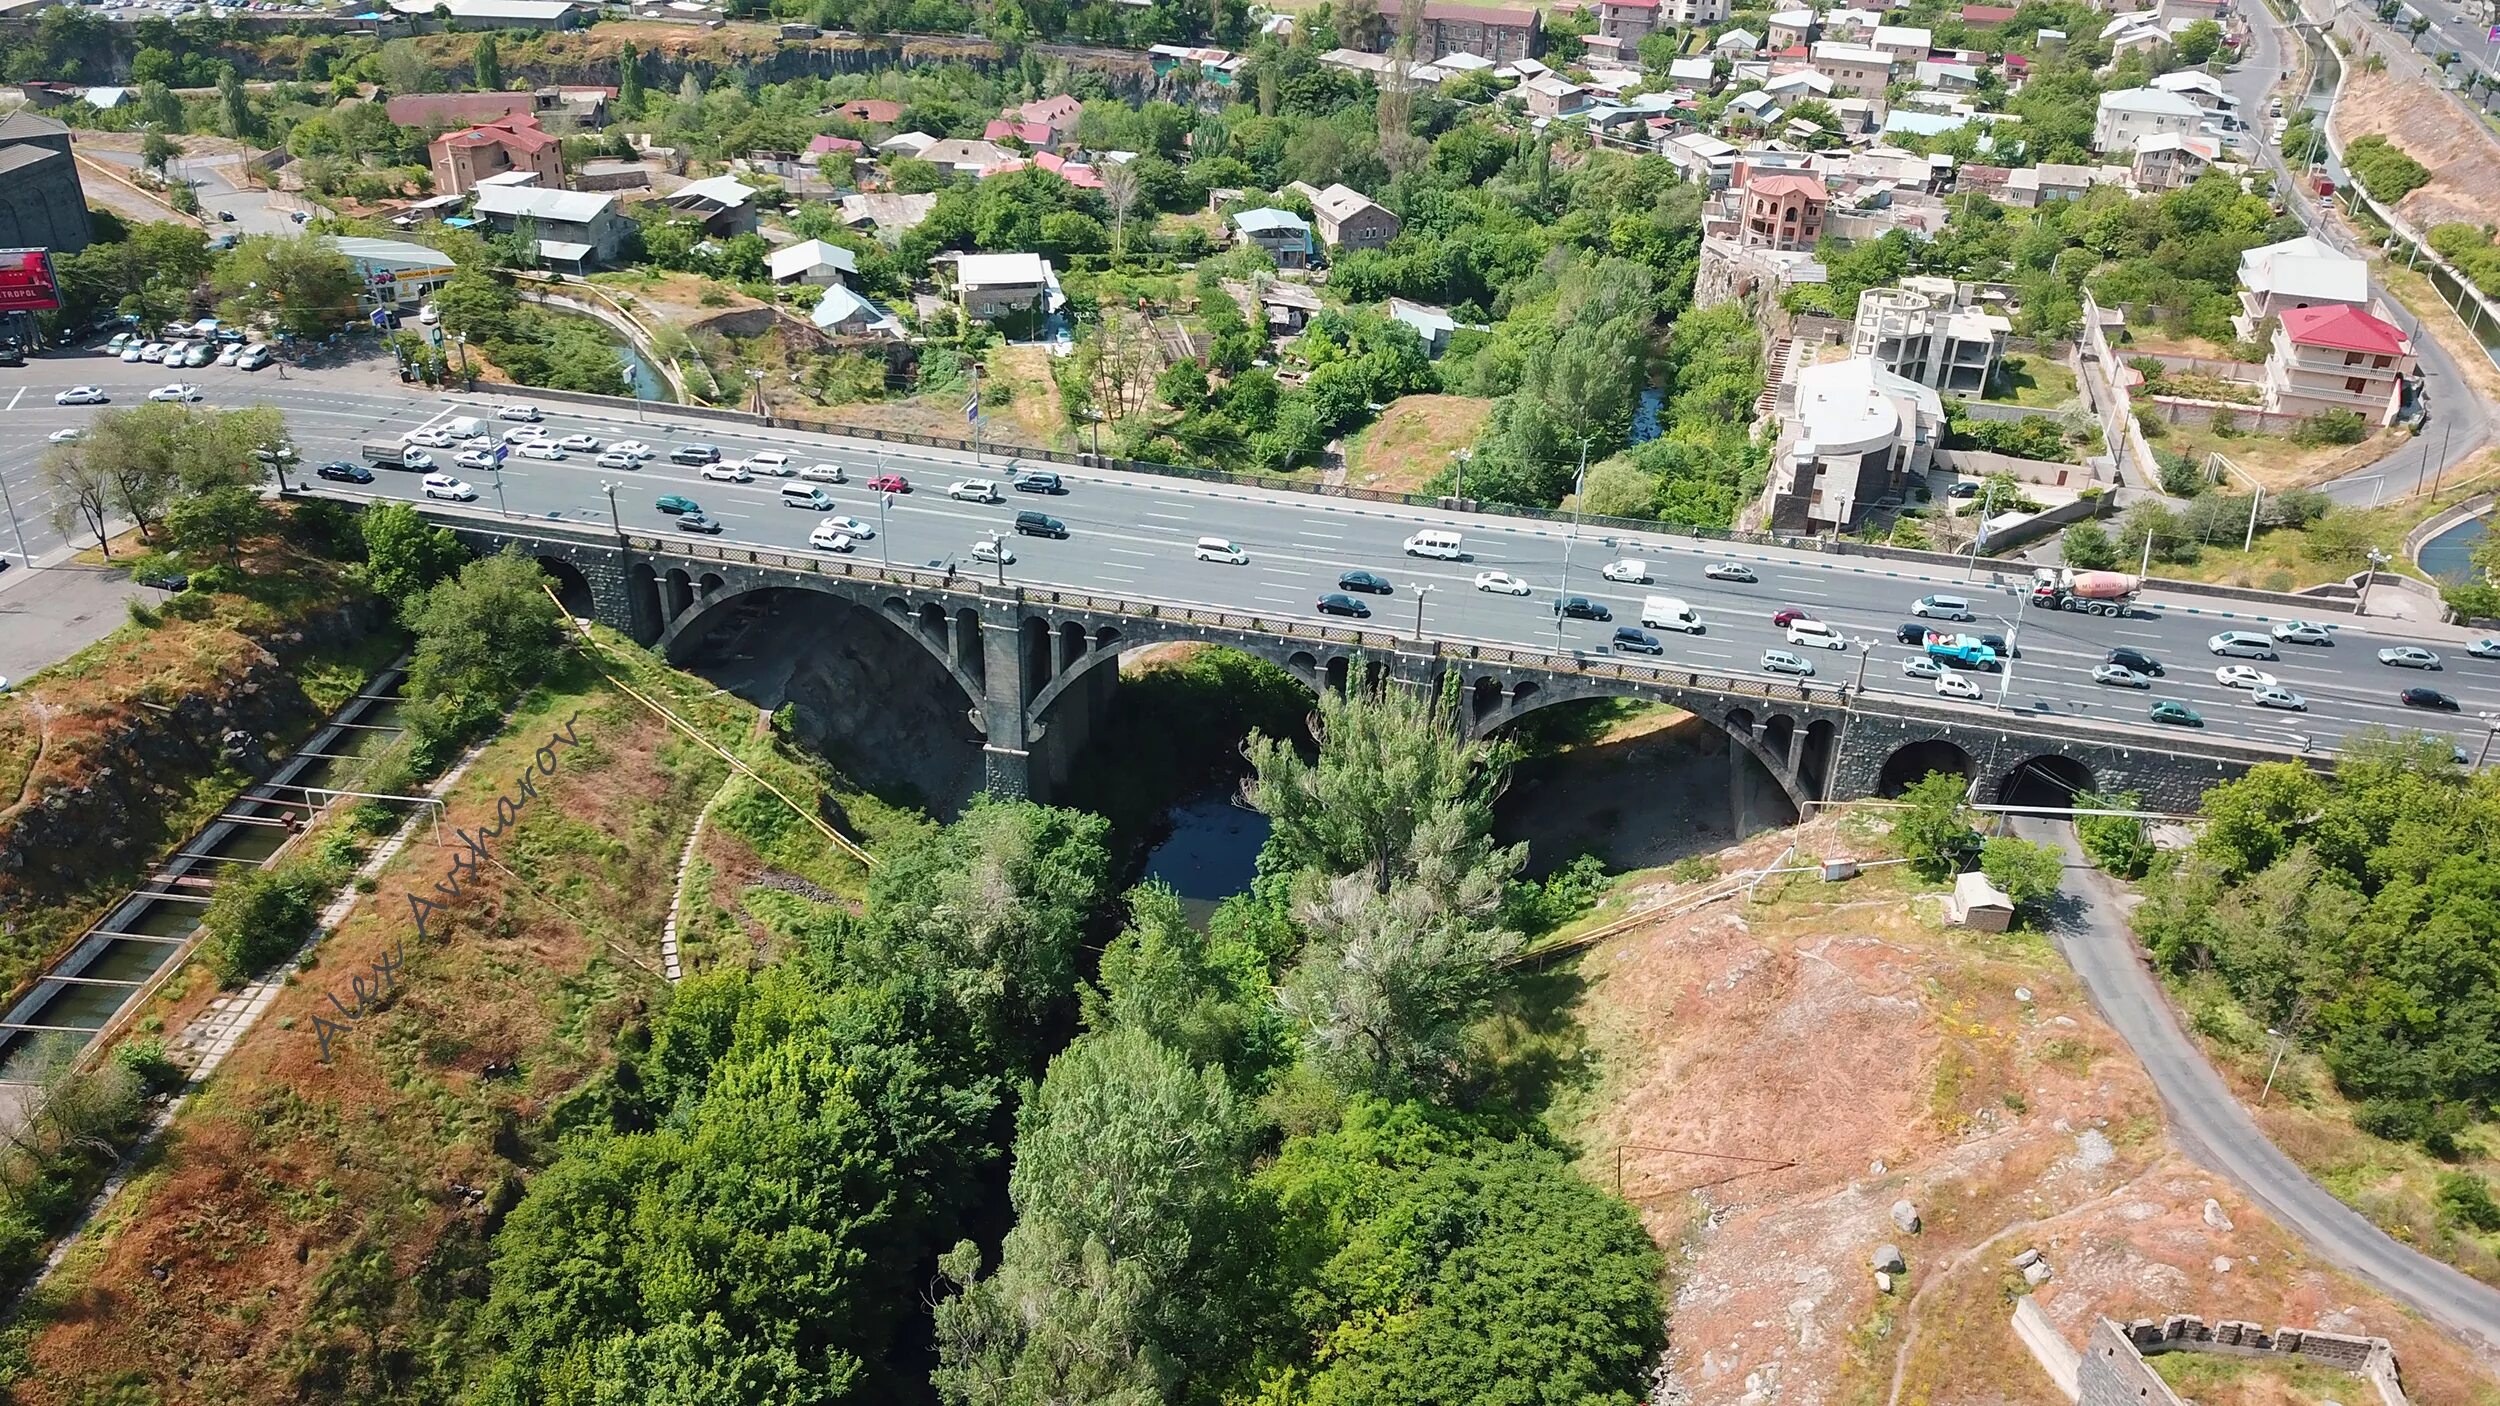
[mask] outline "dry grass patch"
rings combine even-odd
[[[1392,402],[1373,423],[1345,442],[1346,482],[1351,486],[1389,492],[1411,493],[1450,468],[1458,451],[1473,444],[1494,403],[1490,400],[1452,395],[1409,395]]]

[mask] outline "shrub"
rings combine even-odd
[[[2392,204],[2428,183],[2431,172],[2382,135],[2373,133],[2354,140],[2347,147],[2345,157],[2347,167],[2369,195],[2384,204]]]
[[[2201,468],[2186,454],[2168,450],[2156,450],[2155,455],[2160,471],[2161,486],[2164,492],[2176,497],[2193,498],[2202,493],[2206,485],[2206,478]]]
[[[1714,857],[1706,855],[1689,855],[1675,861],[1668,869],[1669,877],[1678,883],[1687,884],[1705,882],[1720,875],[1719,863]]]
[[[2217,437],[2226,439],[2238,437],[2240,430],[2235,414],[2228,410],[2215,410],[2210,417],[2210,428]]]
[[[2067,565],[2083,570],[2104,570],[2113,568],[2119,564],[2119,554],[2107,531],[2096,522],[2077,523],[2065,529],[2060,537],[2061,557]]]
[[[2478,1231],[2500,1230],[2500,1202],[2495,1202],[2487,1183],[2481,1176],[2461,1171],[2447,1171],[2439,1176],[2437,1199],[2443,1215]]]
[[[2368,436],[2370,427],[2368,422],[2359,412],[2343,410],[2327,410],[2309,418],[2293,430],[2291,437],[2295,443],[2309,447],[2358,444]]]
[[[210,934],[202,948],[222,985],[232,987],[259,975],[297,949],[314,929],[320,888],[306,869],[291,866],[283,869],[253,871],[224,881],[202,916],[202,926]]]
[[[162,1041],[154,1038],[128,1039],[114,1049],[114,1061],[137,1078],[145,1091],[150,1094],[166,1092],[181,1086],[188,1076],[167,1055]]]
[[[2125,816],[2080,816],[2074,821],[2078,842],[2097,866],[2115,876],[2133,879],[2144,875],[2155,852],[2141,819]],[[2132,792],[2111,796],[2088,794],[2077,797],[2078,808],[2125,810],[2139,807],[2140,797]]]

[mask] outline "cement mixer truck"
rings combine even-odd
[[[2034,571],[2031,602],[2034,606],[2111,617],[2122,617],[2142,586],[2141,579],[2135,575],[2111,572],[2044,568]]]

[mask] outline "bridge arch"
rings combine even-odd
[[[1997,786],[1996,799],[2000,804],[2066,807],[2075,805],[2078,797],[2096,790],[2094,774],[2088,765],[2068,755],[2045,754],[2028,757],[2011,768]]]
[[[1967,782],[1977,776],[1977,764],[1967,751],[1950,740],[1934,738],[1909,743],[1897,748],[1886,757],[1877,777],[1876,795],[1885,798],[1899,797],[1912,785],[1937,772],[1960,775]]]
[[[652,648],[670,663],[681,663],[717,625],[752,606],[760,595],[781,592],[830,597],[848,604],[864,605],[846,592],[826,588],[805,578],[783,578],[752,586],[724,589],[718,576],[707,573],[702,579],[715,585],[674,615]],[[883,609],[866,608],[861,614],[887,621],[904,638],[915,642],[943,668],[962,691],[974,716],[978,718],[986,695],[977,669],[981,656],[979,616],[971,612],[969,655],[976,668],[968,672],[959,661],[965,650],[961,641],[949,641],[946,628],[950,620],[942,606],[927,603],[916,616],[898,617],[894,608],[905,602],[890,598]],[[691,592],[693,586],[681,569],[672,568],[660,581],[664,602],[672,579]],[[937,635],[930,636],[933,611]]]
[[[628,617],[633,623],[636,641],[647,645],[654,642],[665,629],[668,618],[663,611],[658,574],[647,560],[636,559],[627,567]]]
[[[1806,815],[1813,794],[1790,767],[1784,752],[1774,752],[1757,736],[1752,712],[1740,707],[1716,715],[1701,712],[1762,766],[1786,797],[1799,817]],[[1474,730],[1481,737],[1510,725],[1530,713],[1562,704],[1589,701],[1605,695],[1540,688],[1531,681],[1522,681],[1509,690],[1511,697]],[[1795,720],[1782,713],[1776,720],[1795,728]],[[1818,722],[1810,725],[1831,729],[1831,724]]]
[[[536,563],[546,575],[565,611],[571,616],[586,618],[595,614],[595,596],[588,578],[578,566],[560,556],[540,555],[535,558]]]

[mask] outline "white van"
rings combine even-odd
[[[1787,628],[1786,637],[1791,646],[1810,648],[1841,649],[1846,647],[1846,641],[1823,622],[1801,617],[1791,621]]]
[[[1696,634],[1702,633],[1704,628],[1690,605],[1679,598],[1664,596],[1649,596],[1644,599],[1640,615],[1640,625],[1655,629],[1670,629]]]
[[[1434,558],[1453,561],[1465,559],[1461,534],[1449,531],[1428,529],[1411,535],[1403,545],[1404,553],[1410,556]]]
[[[830,511],[835,506],[833,498],[822,489],[811,484],[799,483],[789,483],[782,486],[779,491],[779,498],[783,506],[818,512]]]
[[[1246,564],[1249,559],[1246,553],[1238,545],[1220,537],[1200,537],[1195,543],[1194,554],[1195,560],[1217,562],[1227,564]]]
[[[2267,634],[2248,631],[2225,631],[2212,636],[2208,641],[2209,652],[2219,656],[2249,658],[2272,661],[2279,657],[2273,639]]]
[[[451,419],[444,427],[445,433],[457,441],[488,436],[485,422],[477,417],[463,416]]]
[[[752,474],[788,477],[797,473],[788,453],[767,450],[754,453],[745,460],[745,465]]]
[[[1924,618],[1936,618],[1959,622],[1973,621],[1975,617],[1967,600],[1957,596],[1942,594],[1931,594],[1920,599],[1914,604],[1912,614]]]

